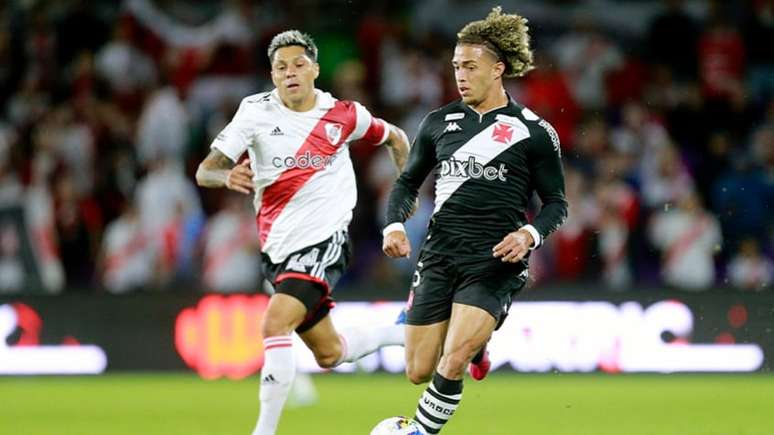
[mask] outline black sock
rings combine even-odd
[[[471,362],[475,365],[479,364],[483,359],[484,355],[486,351],[486,346],[484,346],[473,358]]]
[[[451,380],[444,377],[436,372],[431,383],[420,398],[418,407],[415,416],[415,420],[422,425],[427,434],[437,434],[454,413],[459,405],[462,395],[462,391],[463,385],[462,380]]]

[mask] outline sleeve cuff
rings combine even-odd
[[[382,231],[383,238],[384,237],[385,237],[390,233],[395,231],[399,231],[404,233],[406,232],[403,223],[399,222],[395,222],[386,226]]]
[[[379,146],[382,145],[386,142],[388,138],[390,133],[390,129],[389,124],[385,121],[381,119],[378,119],[379,122],[381,122],[384,128],[384,132],[382,137],[380,141],[375,145]]]
[[[534,245],[529,249],[532,250],[536,249],[541,246],[543,241],[541,235],[533,225],[528,224],[521,227],[520,229],[523,229],[530,233],[534,241]]]
[[[230,152],[225,149],[224,148],[224,147],[219,144],[217,140],[211,144],[210,149],[214,149],[217,150],[223,154],[230,159],[233,163],[237,164],[239,161],[239,157],[241,156],[232,156]]]

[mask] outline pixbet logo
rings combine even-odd
[[[328,156],[313,155],[309,150],[300,156],[289,156],[284,158],[280,157],[274,157],[272,160],[272,165],[277,168],[292,168],[305,169],[312,168],[318,170],[330,165],[336,160],[336,155]]]
[[[455,177],[479,179],[483,178],[489,181],[493,181],[498,180],[504,182],[506,181],[505,175],[509,172],[505,167],[504,163],[500,163],[499,167],[483,165],[477,162],[473,156],[470,156],[467,161],[458,160],[453,157],[441,162],[441,176],[448,176]]]

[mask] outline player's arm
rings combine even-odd
[[[252,181],[253,173],[249,165],[249,159],[237,164],[245,152],[249,144],[253,143],[254,138],[252,128],[252,123],[248,115],[247,103],[252,102],[245,98],[230,123],[216,136],[211,145],[211,150],[207,157],[200,163],[195,176],[198,186],[212,188],[224,187],[247,195],[255,189]]]
[[[389,197],[387,213],[387,220],[388,224],[383,231],[384,238],[383,247],[385,254],[391,257],[405,257],[410,255],[411,248],[405,233],[404,222],[415,212],[418,191],[427,176],[437,163],[435,149],[427,117],[420,126],[418,135],[410,149],[404,170],[395,183]]]
[[[531,224],[525,225],[516,231],[509,234],[497,245],[493,249],[493,255],[500,258],[506,262],[519,262],[531,249],[535,249],[543,244],[544,239],[558,228],[567,219],[568,207],[564,190],[564,176],[561,161],[559,137],[547,121],[542,121],[540,125],[528,146],[528,163],[533,177],[532,182],[541,201],[541,209]]]
[[[386,123],[388,131],[388,135],[383,145],[387,147],[397,170],[398,174],[404,169],[407,162],[410,148],[408,138],[405,132],[400,128],[392,124]]]
[[[252,176],[254,175],[249,166],[249,160],[246,160],[239,164],[235,165],[232,160],[217,148],[213,148],[209,154],[200,164],[196,173],[196,180],[198,185],[202,187],[213,188],[224,187],[242,193],[248,194],[252,192],[253,188]]]
[[[409,142],[407,136],[403,130],[396,126],[384,120],[374,116],[363,106],[356,102],[352,102],[350,107],[355,111],[355,127],[350,140],[356,140],[377,146],[382,145],[387,147],[396,166],[398,174],[402,171],[407,161],[409,148]]]

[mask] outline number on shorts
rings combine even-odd
[[[420,270],[423,266],[423,262],[417,262],[417,267],[414,272],[412,283],[412,287],[416,287],[420,285],[421,279]]]

